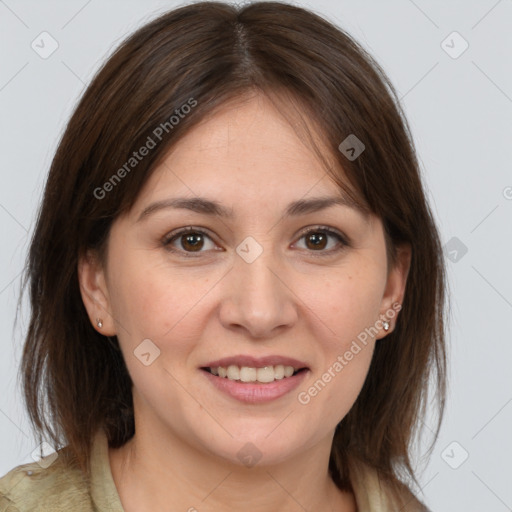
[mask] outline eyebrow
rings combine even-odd
[[[147,218],[155,212],[165,209],[186,209],[201,214],[216,216],[227,219],[232,219],[234,216],[233,210],[227,208],[217,201],[202,197],[176,197],[154,202],[144,209],[137,220],[137,223]],[[365,206],[345,196],[324,196],[305,199],[301,199],[290,203],[287,207],[284,214],[284,218],[300,216],[320,211],[335,206],[342,206],[350,208],[356,211],[366,219],[368,218],[370,212]]]

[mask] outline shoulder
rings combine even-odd
[[[52,454],[38,461],[20,465],[12,469],[0,479],[0,512],[21,512],[37,510],[43,511],[62,512],[72,510],[79,510],[85,512],[93,510],[88,486],[80,471],[69,467],[64,463],[64,458],[57,455],[63,451],[59,450],[56,454]]]

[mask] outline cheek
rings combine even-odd
[[[365,344],[355,341],[350,347],[338,356],[336,360],[314,385],[314,390],[309,390],[310,396],[316,392],[320,395],[325,393],[324,397],[311,398],[319,401],[320,414],[330,419],[326,422],[331,425],[336,425],[346,416],[354,404],[365,382],[373,353],[375,342]]]
[[[318,354],[317,364],[310,379],[301,387],[297,396],[298,402],[308,410],[311,415],[324,418],[326,429],[331,428],[341,421],[351,408],[356,400],[364,384],[371,362],[376,341],[374,337],[377,332],[371,330],[375,323],[375,317],[366,309],[359,309],[354,306],[354,301],[360,298],[363,302],[372,298],[364,295],[351,296],[352,300],[347,302],[332,310],[332,316],[327,319],[331,329],[336,333],[316,339]]]
[[[326,327],[325,332],[329,334],[324,340],[332,350],[341,351],[347,350],[351,340],[355,338],[366,329],[372,327],[379,318],[380,309],[385,283],[385,277],[379,266],[366,265],[359,268],[355,267],[342,272],[332,272],[328,278],[318,280],[315,286],[311,279],[305,278],[302,283],[302,295],[306,304],[317,318],[317,323],[321,323]]]
[[[202,326],[199,320],[207,294],[223,274],[196,275],[189,269],[180,271],[168,264],[151,262],[145,251],[131,251],[131,257],[120,255],[112,272],[110,288],[114,292],[111,296],[114,315],[119,325],[118,331],[123,340],[123,344],[133,350],[143,339],[150,338],[162,351],[172,342],[173,355],[191,350],[188,341],[200,339]]]
[[[336,424],[347,414],[355,401],[364,383],[371,361],[375,344],[375,324],[379,318],[380,305],[385,284],[384,269],[377,265],[366,265],[339,272],[335,279],[324,280],[313,289],[305,280],[304,291],[309,285],[309,306],[314,314],[310,318],[317,318],[316,343],[319,350],[318,366],[311,378],[301,389],[298,397],[299,403],[316,411],[314,412],[329,420],[326,424]]]

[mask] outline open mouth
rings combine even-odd
[[[202,367],[201,370],[205,371],[217,377],[244,383],[260,383],[264,384],[273,382],[291,377],[307,370],[307,368],[296,368],[292,366],[282,365],[266,366],[257,368],[244,366],[231,365],[226,367],[219,366],[217,367]]]

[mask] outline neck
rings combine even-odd
[[[169,504],[173,504],[172,510],[193,512],[232,511],[250,508],[252,512],[293,512],[301,510],[320,510],[342,512],[356,512],[356,505],[352,493],[340,491],[331,480],[328,471],[329,454],[332,437],[326,438],[310,449],[274,465],[246,467],[198,450],[167,430],[151,428],[137,424],[135,436],[121,448],[109,450],[112,474],[122,502],[125,512],[138,511],[169,510]]]

